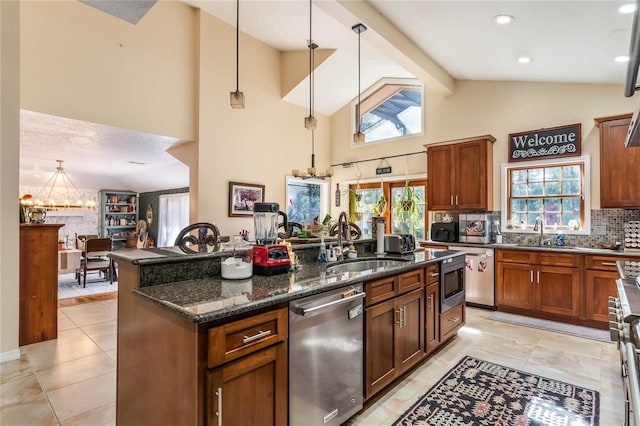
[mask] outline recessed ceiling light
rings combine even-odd
[[[520,63],[529,63],[531,62],[531,58],[524,56],[522,56],[517,59],[517,61]]]
[[[614,59],[614,61],[620,63],[624,63],[629,61],[629,56],[625,55],[619,55],[621,56],[616,56]]]
[[[635,11],[636,7],[635,3],[630,3],[620,6],[618,10],[620,12],[618,13],[627,14],[632,13]]]
[[[147,162],[143,162],[130,160],[131,161],[127,161],[131,164],[138,165],[145,165],[146,163]]]
[[[515,19],[513,16],[504,14],[502,14],[494,17],[496,23],[501,24],[507,24],[511,22]]]

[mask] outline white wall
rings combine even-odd
[[[20,35],[19,31],[20,3],[16,1],[0,1],[0,8],[0,362],[19,358],[18,342],[19,306],[19,258],[18,251],[19,231],[18,182],[19,146],[20,70],[19,66],[20,50]]]

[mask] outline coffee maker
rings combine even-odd
[[[278,230],[278,219],[281,215],[284,219],[285,231],[287,227],[287,218],[286,214],[279,210],[279,203],[265,202],[263,203],[255,203],[253,211],[254,223],[254,232],[256,244],[253,248],[253,273],[260,275],[272,275],[282,273],[286,273],[289,269],[290,261],[286,245],[277,244]]]

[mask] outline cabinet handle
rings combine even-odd
[[[271,330],[261,331],[259,329],[258,333],[252,336],[243,336],[243,341],[242,339],[243,344],[247,344],[260,339],[264,337],[268,336],[271,334]]]
[[[218,388],[217,392],[214,393],[217,395],[218,403],[218,411],[215,412],[215,414],[218,418],[218,426],[222,426],[222,388]]]
[[[400,310],[396,310],[395,312],[397,316],[396,324],[398,324],[400,328],[402,327],[401,320],[401,312]]]
[[[430,276],[433,277],[438,277],[439,275],[439,273],[430,273]]]
[[[450,318],[452,319],[448,320],[454,324],[456,324],[460,322],[460,318],[458,317],[453,317],[455,318]]]
[[[530,282],[532,283],[534,282],[533,275],[533,270],[531,270],[530,273]]]
[[[431,293],[428,297],[429,306],[429,310],[433,310],[433,296]]]
[[[537,282],[539,285],[540,281],[540,272],[538,269],[537,274]]]
[[[601,265],[606,266],[616,266],[616,263],[606,262],[601,262]]]
[[[406,305],[402,307],[400,311],[401,311],[401,327],[405,327],[406,325]]]
[[[454,205],[454,197],[455,196],[451,195],[450,200],[450,204],[453,205]]]
[[[456,195],[455,198],[455,205],[456,205],[460,204],[458,202],[458,195]]]

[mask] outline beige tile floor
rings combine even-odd
[[[0,424],[4,426],[41,425],[114,425],[115,419],[116,299],[62,308],[59,309],[59,339],[21,347],[22,359],[0,364]],[[618,353],[614,345],[487,320],[488,311],[468,308],[468,323],[449,345],[421,366],[350,422],[355,425],[389,425],[409,407],[464,355],[469,355],[536,374],[554,378],[601,391],[600,425],[622,425],[622,395],[618,362]]]

